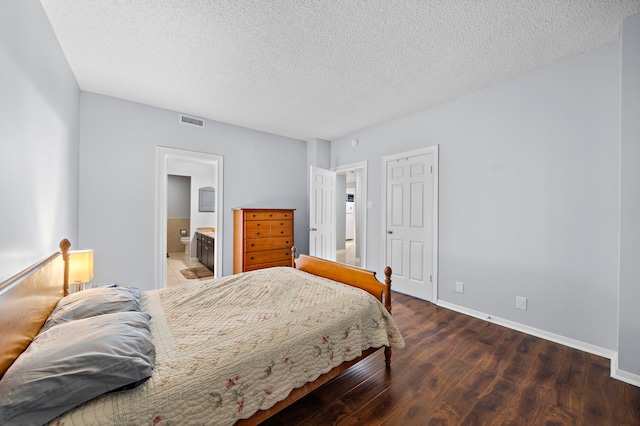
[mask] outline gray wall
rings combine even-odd
[[[191,177],[187,176],[167,175],[167,218],[190,218],[191,214]]]
[[[620,278],[619,346],[619,368],[640,377],[640,311],[637,306],[640,299],[640,146],[640,13],[623,21],[622,44],[622,118],[621,141],[621,169]]]
[[[0,224],[2,231],[0,242],[0,282],[59,249],[58,244],[62,238],[69,238],[73,249],[79,248],[78,235],[78,128],[79,88],[63,54],[40,2],[36,0],[0,1]]]
[[[369,160],[368,200],[373,201],[373,209],[368,209],[367,264],[381,275],[384,262],[381,251],[381,156],[438,144],[440,148],[439,298],[448,302],[611,350],[617,349],[618,277],[618,206],[620,99],[620,44],[615,43],[425,111],[359,131],[332,142],[332,166]],[[515,296],[528,297],[528,311],[515,310]],[[455,281],[465,282],[465,294],[454,293]],[[361,142],[355,150],[349,143],[354,137]]]
[[[284,207],[297,209],[295,216],[295,245],[308,248],[306,207],[307,193],[304,176],[306,176],[307,147],[305,142],[211,121],[207,121],[205,129],[179,124],[177,113],[100,95],[83,92],[81,96],[80,155],[80,236],[83,246],[93,248],[96,268],[94,282],[113,281],[137,286],[145,290],[154,288],[154,274],[156,145],[215,154],[224,156],[224,237],[222,275],[232,274],[233,221],[231,209],[237,207]]]

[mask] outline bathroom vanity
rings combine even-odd
[[[205,266],[212,271],[214,270],[214,247],[215,233],[211,231],[198,230],[196,233],[196,243],[197,257],[200,262]]]

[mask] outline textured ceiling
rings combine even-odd
[[[537,69],[567,57],[597,48],[619,39],[621,19],[640,11],[640,0],[287,0],[41,0],[81,89],[201,117],[300,139],[334,139],[359,129],[417,111]]]

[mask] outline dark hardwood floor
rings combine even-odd
[[[354,366],[338,377],[267,421],[263,425],[402,425],[418,424],[437,425],[640,425],[640,388],[610,378],[609,360],[461,314],[414,298],[393,293],[393,315],[407,343],[403,350],[394,350],[391,369],[385,369],[382,351]]]

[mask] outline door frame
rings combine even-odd
[[[395,154],[383,156],[381,160],[381,186],[382,190],[381,217],[381,255],[382,263],[386,263],[387,245],[387,163],[399,159],[408,158],[420,155],[431,154],[433,159],[433,197],[432,201],[433,215],[433,240],[432,244],[433,262],[433,283],[432,304],[438,301],[438,225],[438,215],[439,207],[438,202],[439,198],[438,194],[439,180],[439,145],[433,145],[427,147]]]
[[[166,288],[167,264],[166,258],[167,238],[167,161],[177,159],[191,161],[199,163],[208,162],[216,164],[217,183],[216,198],[216,234],[214,246],[215,253],[215,260],[214,277],[223,277],[223,270],[222,253],[224,208],[223,203],[224,198],[223,191],[223,156],[215,154],[156,146],[156,201],[155,210],[156,214],[155,239],[155,271],[154,288]]]
[[[360,226],[361,232],[360,241],[361,245],[360,250],[360,267],[366,270],[367,266],[366,246],[367,224],[368,207],[367,209],[367,185],[368,181],[367,160],[359,162],[336,166],[331,169],[337,173],[360,169],[362,172],[362,179],[360,191],[360,205],[355,206],[361,210],[361,213],[358,218],[362,222]]]

